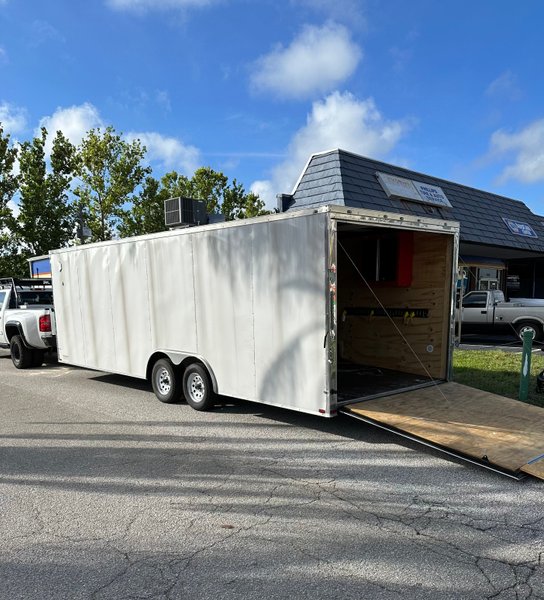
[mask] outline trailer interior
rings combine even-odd
[[[544,480],[544,409],[448,381],[452,290],[453,236],[425,231],[404,231],[339,223],[337,250],[337,297],[338,319],[337,356],[338,369],[337,378],[338,404],[342,413],[457,457],[517,479],[530,475]]]
[[[447,379],[450,326],[453,247],[453,236],[423,231],[400,231],[396,229],[371,227],[339,222],[337,255],[338,373],[337,381],[338,401],[340,405],[424,387]]]

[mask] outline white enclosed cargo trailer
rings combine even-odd
[[[51,254],[60,362],[151,380],[159,399],[172,402],[183,394],[195,408],[207,408],[214,393],[332,417],[343,403],[448,379],[451,350],[453,276],[457,259],[458,223],[330,206],[214,225],[173,230],[169,232],[57,250]],[[394,319],[386,317],[383,308],[391,310]],[[184,371],[191,365],[200,365],[188,374]]]
[[[165,403],[184,398],[200,411],[212,405],[219,394],[329,417],[340,412],[515,477],[530,474],[544,479],[544,410],[450,382],[453,342],[453,311],[459,228],[455,222],[332,206],[204,226],[53,251],[51,256],[59,361],[74,365],[151,380],[156,396]]]

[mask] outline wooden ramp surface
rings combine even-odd
[[[516,473],[523,472],[544,480],[544,409],[466,386],[451,382],[345,406],[344,412],[364,417],[476,459],[485,461],[502,469]]]

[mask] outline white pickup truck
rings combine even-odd
[[[39,280],[6,278],[0,280],[0,347],[10,349],[11,358],[15,367],[21,369],[40,366],[44,360],[45,352],[56,348],[56,337],[51,280],[43,279]]]
[[[544,301],[532,299],[515,299],[505,302],[504,293],[498,289],[490,291],[472,291],[465,295],[462,302],[462,333],[515,333],[522,339],[524,331],[531,331],[534,340],[541,342],[544,338]]]

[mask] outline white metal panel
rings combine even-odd
[[[193,235],[193,252],[198,344],[198,353],[208,360],[217,378],[219,393],[249,399],[255,399],[255,369],[252,284],[253,254],[252,249],[253,227],[234,227],[201,232]]]
[[[147,284],[147,242],[141,241],[107,246],[108,254],[112,325],[110,338],[103,341],[103,346],[108,346],[107,353],[113,350],[116,371],[145,378],[147,364],[151,351],[151,336]],[[97,318],[105,317],[101,327],[108,329],[108,317],[107,312]]]
[[[80,365],[86,364],[86,341],[81,308],[79,278],[79,271],[78,266],[83,259],[80,251],[75,252],[51,254],[51,264],[57,334],[57,349],[59,361]]]
[[[113,341],[113,325],[109,265],[109,246],[105,245],[79,251],[80,255],[77,265],[79,272],[81,312],[82,318],[82,329],[85,338],[86,352],[86,366],[101,370],[119,372]]]
[[[254,225],[253,263],[254,273],[255,337],[257,398],[263,402],[290,407],[305,411],[317,412],[326,408],[326,352],[324,346],[324,337],[327,330],[326,315],[327,292],[326,285],[326,214],[316,214],[301,218]]]
[[[192,235],[179,235],[170,237],[164,237],[148,241],[148,287],[150,310],[151,337],[153,350],[160,349],[174,350],[190,354],[197,354],[197,343],[194,289]]]

